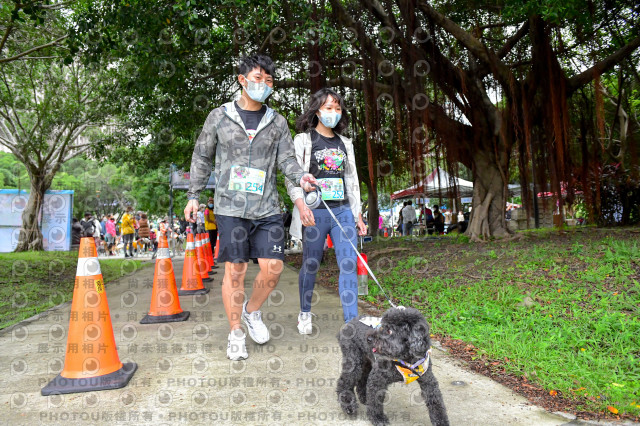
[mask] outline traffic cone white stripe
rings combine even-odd
[[[158,248],[157,253],[157,259],[166,259],[170,258],[170,253],[168,248]]]
[[[99,262],[97,257],[87,257],[83,258],[78,258],[78,262],[77,267],[76,276],[86,277],[101,274],[101,270]]]
[[[186,245],[186,247],[185,251],[188,250],[195,250],[195,243],[193,242],[187,242]]]

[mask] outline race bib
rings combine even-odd
[[[263,170],[241,166],[232,166],[231,169],[228,189],[231,190],[252,193],[262,195],[264,190],[264,185],[266,174]]]
[[[322,200],[344,200],[344,184],[342,178],[324,178],[322,179],[317,179],[317,181],[320,186],[322,190]]]

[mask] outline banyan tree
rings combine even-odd
[[[425,156],[430,152],[440,153],[449,168],[456,171],[458,162],[472,171],[474,184],[473,206],[468,233],[474,239],[508,236],[504,212],[511,170],[518,168],[524,203],[531,210],[531,184],[535,179],[538,190],[550,190],[561,207],[565,199],[570,201],[578,188],[591,204],[599,203],[599,183],[605,160],[598,152],[600,134],[591,132],[591,144],[587,147],[585,129],[576,134],[570,111],[570,99],[579,91],[592,83],[597,97],[603,92],[599,77],[630,57],[639,45],[637,3],[581,1],[560,11],[561,15],[554,15],[539,2],[464,2],[433,2],[410,0],[372,0],[351,1],[329,0],[331,17],[339,29],[351,33],[352,46],[361,58],[368,144],[382,146],[373,139],[391,128],[399,145],[405,147],[414,183],[424,177]],[[635,154],[630,163],[637,175],[638,160]],[[390,100],[391,108],[379,108],[386,97]],[[616,29],[600,41],[604,28]],[[603,112],[593,105],[596,122]],[[376,159],[370,158],[369,167],[375,172]],[[579,152],[573,149],[577,142],[585,145]],[[378,160],[384,158],[384,152],[378,150]],[[577,61],[582,66],[572,66],[570,61]],[[392,116],[385,124],[383,115]]]
[[[139,72],[140,78],[127,74],[123,87],[137,100],[139,124],[148,128],[171,125],[173,135],[196,131],[209,110],[194,108],[199,98],[211,106],[227,100],[236,91],[234,58],[257,50],[269,53],[283,70],[277,81],[277,94],[269,101],[292,121],[302,109],[310,91],[329,85],[344,93],[350,107],[361,179],[368,189],[369,223],[378,223],[378,188],[393,176],[408,174],[413,184],[424,178],[434,164],[455,173],[462,167],[471,172],[474,184],[473,208],[467,233],[474,239],[509,236],[504,215],[508,182],[518,179],[529,218],[537,191],[551,193],[557,206],[574,201],[575,194],[582,193],[594,219],[602,214],[604,202],[628,206],[639,203],[637,120],[630,112],[630,85],[638,86],[639,5],[631,0],[577,0],[569,3],[552,0],[284,0],[269,3],[235,0],[217,2],[157,1],[167,7],[152,6],[145,2],[97,6],[78,18],[80,30],[102,28],[102,40],[84,43],[89,54],[113,55]],[[606,185],[634,195],[612,199]],[[171,99],[172,108],[156,109],[159,96]],[[162,162],[165,145],[148,156]],[[133,42],[111,35],[134,33]],[[137,108],[128,108],[129,117]]]

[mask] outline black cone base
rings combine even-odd
[[[217,274],[217,272],[212,270],[211,270],[207,272],[209,273],[207,274],[212,275]]]
[[[215,265],[211,268],[214,269],[219,269],[219,266]]]
[[[214,280],[213,278],[209,277],[207,278],[202,278],[202,281],[205,282],[210,282]]]
[[[122,388],[126,386],[137,369],[137,363],[123,363],[123,367],[112,373],[101,376],[77,379],[65,378],[59,375],[48,384],[41,390],[41,395],[46,396],[53,394],[64,394],[116,389]]]
[[[178,295],[180,296],[193,295],[205,294],[209,293],[210,289],[208,288],[202,288],[204,289],[188,290],[183,290],[179,289],[178,291]]]
[[[190,311],[184,311],[177,314],[170,315],[152,316],[148,314],[139,322],[142,324],[149,324],[171,322],[175,322],[186,321],[190,315]]]

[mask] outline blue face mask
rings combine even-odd
[[[210,208],[213,208],[214,205],[212,204],[208,204],[209,209]]]
[[[263,103],[270,95],[274,90],[264,82],[254,82],[246,79],[248,85],[244,89],[250,98],[257,102]]]
[[[323,125],[324,125],[329,128],[333,128],[337,125],[341,118],[341,114],[336,112],[328,112],[320,111],[320,116],[319,118]]]

